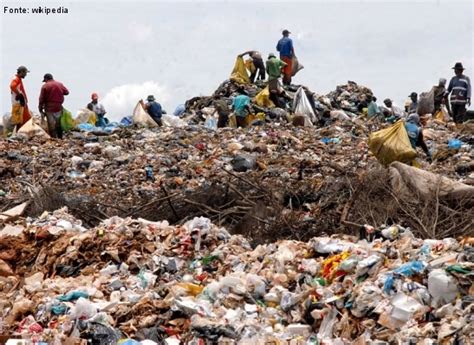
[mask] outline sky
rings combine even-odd
[[[111,119],[116,120],[131,114],[137,101],[152,93],[168,112],[172,112],[176,106],[195,96],[211,94],[230,74],[237,55],[247,50],[260,50],[265,57],[273,51],[283,29],[291,30],[296,54],[305,67],[294,79],[294,83],[305,85],[318,94],[325,94],[350,80],[371,88],[380,103],[385,98],[391,98],[402,106],[409,93],[427,91],[442,77],[449,79],[453,74],[451,67],[458,61],[464,62],[465,74],[474,79],[474,58],[474,1],[439,0],[435,1],[273,1],[134,1],[9,1],[1,0],[2,8],[0,31],[0,113],[8,112],[11,106],[9,84],[19,65],[26,65],[31,72],[24,81],[30,108],[36,112],[44,73],[52,73],[55,79],[63,82],[70,91],[63,105],[74,114],[88,103],[92,92],[97,92]],[[4,6],[32,8],[40,6],[54,8],[61,6],[68,9],[68,14],[17,14],[3,13]]]

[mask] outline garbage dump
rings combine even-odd
[[[474,250],[472,237],[459,240],[447,237],[441,240],[416,238],[409,229],[396,224],[379,228],[366,226],[359,236],[340,235],[313,237],[308,241],[282,240],[254,246],[241,235],[233,235],[207,218],[195,217],[176,227],[165,221],[113,217],[89,229],[64,208],[33,218],[21,218],[7,223],[0,233],[0,303],[2,307],[3,329],[14,337],[55,344],[72,344],[82,338],[92,344],[211,344],[256,344],[279,343],[291,344],[456,343],[468,344],[473,335],[473,286]]]
[[[94,127],[86,111],[61,142],[42,135],[33,119],[34,131],[20,132],[0,141],[0,306],[0,327],[9,339],[23,338],[50,344],[76,344],[84,341],[93,344],[295,344],[468,343],[472,336],[472,291],[474,195],[473,128],[468,123],[462,131],[451,131],[451,123],[428,119],[422,130],[433,159],[425,162],[413,148],[403,161],[386,141],[372,145],[371,134],[402,127],[403,122],[391,124],[365,118],[363,106],[372,91],[351,81],[326,95],[317,95],[304,86],[290,85],[286,91],[292,100],[279,109],[270,100],[265,83],[248,84],[229,80],[222,83],[212,96],[189,99],[179,117],[163,115],[163,127],[156,128],[138,107],[132,116],[105,127]],[[249,114],[248,128],[216,128],[214,100],[224,100],[228,106],[243,87],[250,96],[254,114]]]

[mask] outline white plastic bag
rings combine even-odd
[[[132,119],[133,123],[136,124],[151,127],[155,127],[159,126],[157,124],[151,117],[143,108],[139,101],[134,109]]]
[[[441,269],[436,269],[429,273],[428,280],[428,288],[429,292],[433,298],[432,305],[436,307],[442,305],[453,302],[456,298],[459,291],[457,285],[455,281],[445,270]]]
[[[294,102],[293,111],[296,115],[307,116],[310,121],[311,121],[311,125],[315,123],[317,119],[316,118],[315,114],[304,91],[303,87],[300,87],[297,91],[294,97]]]

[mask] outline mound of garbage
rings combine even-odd
[[[394,225],[375,229],[367,225],[358,237],[343,235],[315,237],[306,242],[283,240],[253,247],[243,236],[234,235],[203,217],[191,219],[180,226],[172,226],[166,221],[153,222],[142,219],[112,217],[89,229],[63,209],[34,218],[22,218],[7,223],[0,232],[0,301],[3,330],[9,337],[53,344],[76,344],[82,339],[91,344],[198,344],[202,343],[253,344],[281,343],[302,344],[346,344],[395,343],[468,343],[473,335],[473,285],[474,250],[472,238],[433,240],[416,238],[409,229]]]

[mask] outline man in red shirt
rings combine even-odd
[[[12,99],[12,123],[16,128],[17,130],[31,118],[30,113],[28,107],[28,101],[22,79],[24,79],[29,71],[25,66],[21,66],[17,68],[17,73],[11,82],[10,87]]]
[[[62,132],[60,124],[60,119],[63,109],[62,105],[64,101],[64,96],[69,94],[68,89],[61,83],[54,80],[52,74],[46,73],[42,82],[46,83],[42,86],[39,101],[39,111],[44,119],[46,116],[48,125],[48,130],[51,137],[58,138],[62,138]]]

